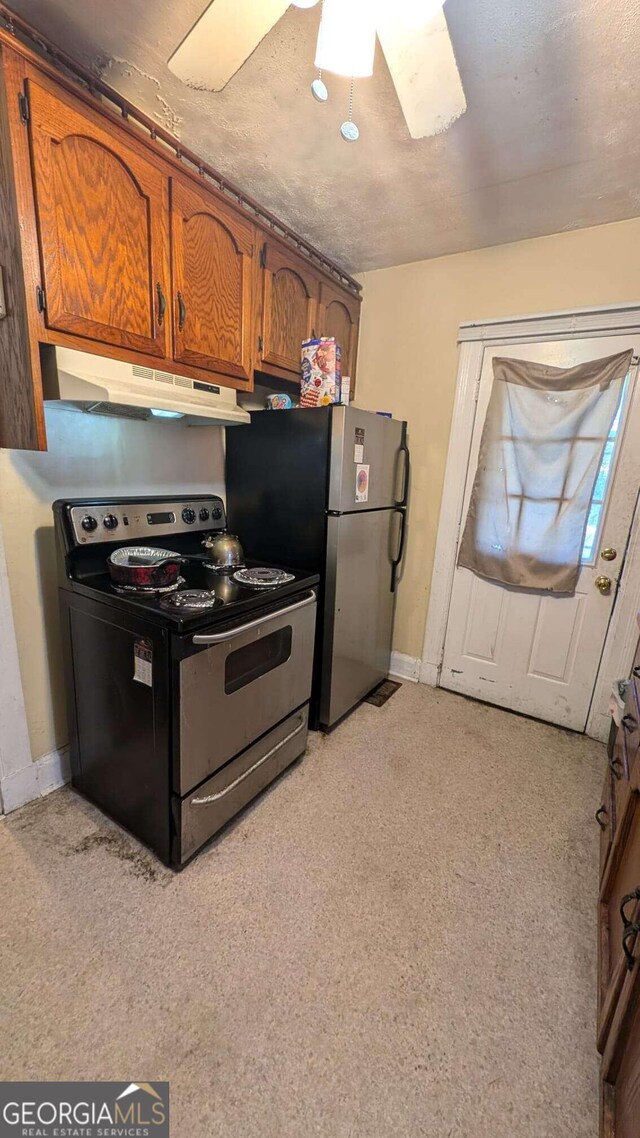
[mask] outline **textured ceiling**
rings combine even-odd
[[[374,78],[357,82],[354,113],[362,134],[358,144],[344,143],[337,131],[347,112],[348,83],[330,78],[330,103],[320,107],[308,92],[320,9],[289,10],[221,94],[190,89],[168,71],[166,61],[206,6],[205,0],[12,0],[13,8],[111,84],[348,270],[365,270],[640,215],[640,51],[640,0],[447,0],[445,10],[469,107],[467,113],[442,136],[411,141],[380,49]]]

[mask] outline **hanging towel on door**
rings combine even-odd
[[[576,590],[589,509],[604,450],[632,359],[631,350],[567,369],[515,359],[495,358],[493,364],[494,379],[481,439],[478,462],[457,563],[483,577],[522,589],[570,594]]]

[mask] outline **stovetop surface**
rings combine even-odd
[[[269,566],[292,574],[292,579],[285,584],[269,588],[252,588],[233,581],[231,574],[207,570],[201,562],[186,563],[180,566],[181,590],[206,590],[215,593],[216,606],[196,611],[166,608],[162,603],[163,595],[155,593],[117,592],[107,570],[107,559],[114,550],[122,546],[141,545],[173,551],[186,556],[206,552],[202,545],[208,534],[226,530],[226,519],[223,500],[215,494],[171,494],[160,497],[67,499],[55,501],[53,508],[58,554],[58,578],[60,588],[109,604],[118,610],[137,615],[181,633],[233,620],[252,610],[267,610],[282,600],[317,585],[320,575],[273,564]],[[247,567],[262,567],[270,564],[246,558]]]
[[[226,621],[256,609],[262,609],[305,589],[315,587],[319,581],[318,574],[275,566],[293,575],[293,579],[284,585],[268,588],[251,588],[235,583],[231,573],[209,572],[200,564],[188,564],[181,567],[180,575],[184,580],[178,591],[203,589],[213,593],[217,599],[214,607],[196,612],[168,609],[160,603],[164,598],[159,594],[117,593],[107,572],[94,574],[79,580],[68,580],[64,587],[84,595],[100,599],[121,610],[140,615],[157,623],[163,623],[176,632],[190,631]],[[263,566],[268,563],[247,560],[247,566]]]

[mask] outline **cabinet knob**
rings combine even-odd
[[[594,584],[596,588],[601,594],[606,595],[610,593],[612,585],[612,580],[609,576],[600,575],[595,578]]]

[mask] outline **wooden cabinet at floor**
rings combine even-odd
[[[260,361],[258,365],[262,371],[280,378],[298,380],[300,376],[301,343],[315,334],[321,282],[309,265],[275,242],[266,240],[261,249],[262,282],[262,299],[261,322],[259,341]]]
[[[336,285],[323,281],[321,287],[318,323],[320,335],[335,337],[342,349],[342,374],[350,377],[352,382],[351,398],[355,389],[357,353],[361,302],[358,298]]]
[[[611,1041],[604,1055],[601,1074],[601,1138],[637,1138],[640,1131],[640,961],[637,961],[634,972],[629,975],[630,990],[612,1031]]]
[[[29,71],[27,85],[32,165],[38,234],[44,286],[45,324],[49,329],[164,358],[169,345],[166,299],[169,281],[168,177],[134,150],[112,124],[106,124],[36,71]]]
[[[640,796],[636,790],[631,790],[625,813],[619,822],[601,888],[600,901],[599,969],[599,1009],[598,1038],[599,1050],[603,1049],[606,1043],[635,942],[635,924],[640,916]]]
[[[601,1072],[601,1138],[637,1138],[640,1133],[640,704],[638,685],[640,670],[640,645],[635,660],[621,724],[610,752],[610,792],[605,781],[603,800],[607,814],[599,812],[599,823],[610,822],[610,836],[602,832],[601,857],[604,861],[599,904],[599,954],[598,1047],[603,1053]]]
[[[253,269],[255,231],[251,224],[204,189],[200,191],[191,181],[173,178],[171,187],[174,308],[174,360],[223,376],[251,383],[253,367],[254,296]]]

